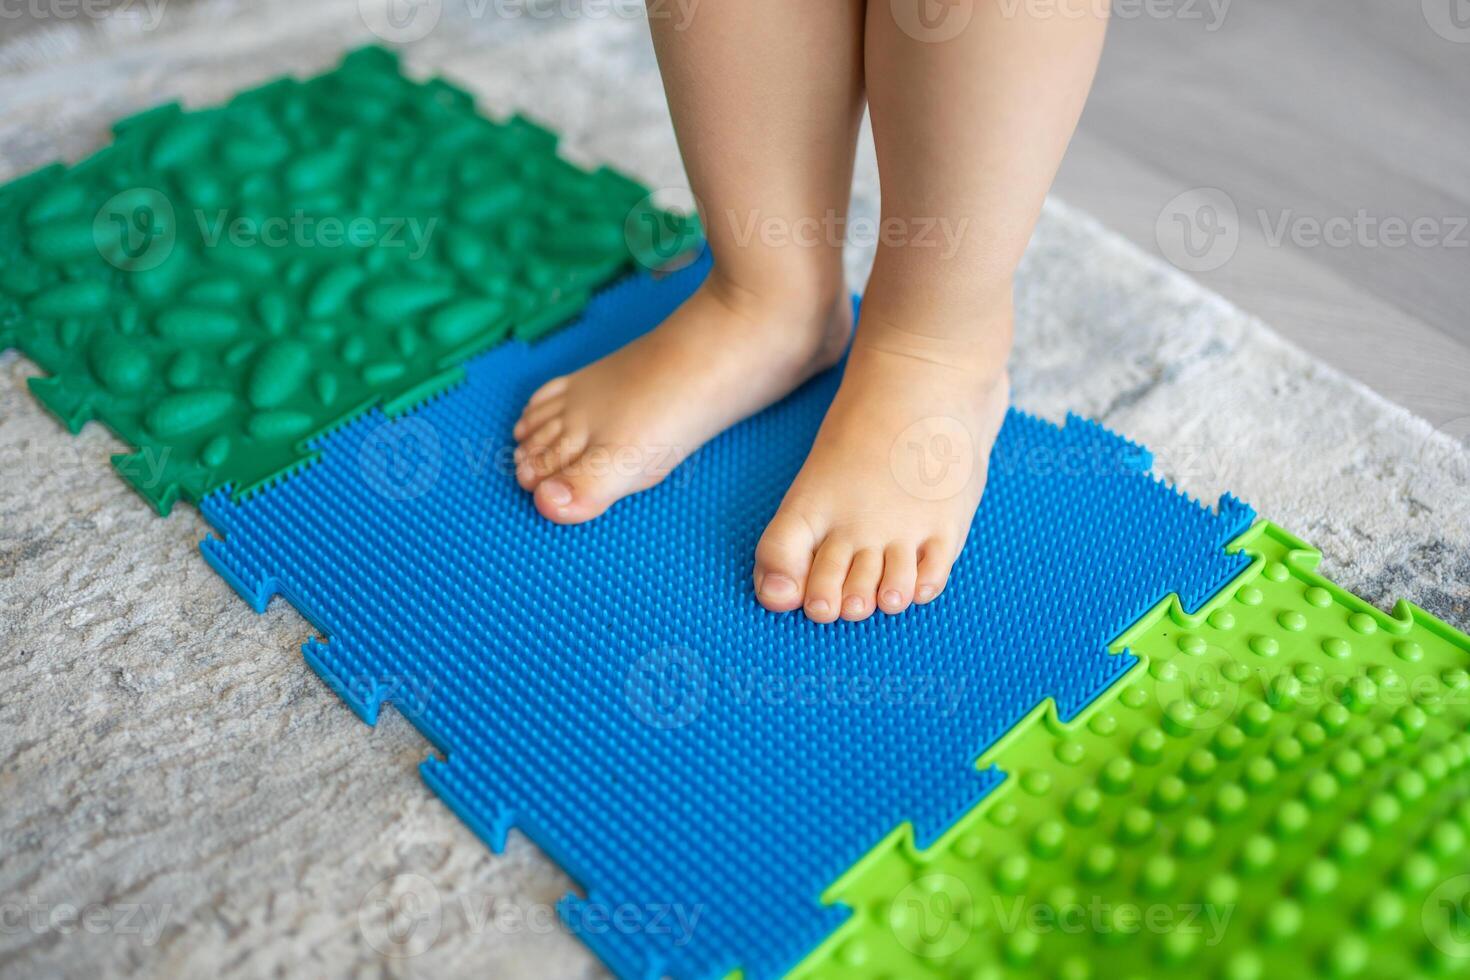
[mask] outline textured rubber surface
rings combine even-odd
[[[1008,773],[1006,781],[932,847],[921,851],[906,830],[897,832],[829,889],[825,899],[858,910],[794,975],[809,978],[924,976],[1110,978],[1177,976],[1228,978],[1398,977],[1470,974],[1470,638],[1404,602],[1388,617],[1315,573],[1320,555],[1274,526],[1261,524],[1239,542],[1254,564],[1194,616],[1165,603],[1118,640],[1140,658],[1138,667],[1070,724],[1040,710],[1007,734],[984,759]]]
[[[583,172],[555,155],[556,137],[519,117],[500,125],[476,116],[471,96],[442,81],[410,82],[387,51],[370,47],[347,56],[341,68],[307,81],[281,80],[241,94],[222,107],[185,113],[172,104],[117,123],[114,142],[70,169],[55,165],[0,189],[0,348],[18,346],[52,376],[31,381],[34,393],[74,431],[96,417],[139,450],[113,462],[161,514],[182,494],[196,501],[225,483],[246,494],[310,459],[302,442],[377,404],[392,412],[461,379],[461,361],[510,334],[531,338],[575,316],[594,289],[637,262],[656,265],[694,244],[697,228],[649,205],[645,189],[612,171]]]
[[[541,382],[623,344],[668,314],[708,270],[706,260],[660,281],[635,276],[596,297],[579,323],[532,347],[509,343],[467,363],[467,382],[393,422],[374,412],[322,440],[320,463],[240,504],[216,493],[202,509],[223,537],[202,542],[205,556],[258,611],[278,592],[330,638],[305,645],[307,661],[369,723],[391,701],[448,757],[424,763],[425,780],[495,849],[513,825],[528,834],[587,891],[564,902],[563,915],[621,976],[713,977],[738,966],[763,977],[791,967],[846,915],[818,903],[821,891],[905,820],[929,841],[977,803],[999,776],[974,764],[980,753],[1047,697],[1068,717],[1115,681],[1134,661],[1107,652],[1112,639],[1171,592],[1192,609],[1247,564],[1223,549],[1251,521],[1251,509],[1227,497],[1218,516],[1146,474],[1147,453],[1096,425],[1073,417],[1064,428],[1012,411],[993,457],[989,486],[965,551],[941,600],[899,616],[825,626],[764,612],[753,600],[750,573],[754,544],[804,457],[839,378],[834,370],[705,446],[657,488],[624,501],[588,525],[561,528],[539,518],[510,473],[508,434],[525,398]],[[698,922],[691,935],[652,921],[653,909],[674,907]],[[608,917],[623,906],[642,910],[648,928],[609,927]]]

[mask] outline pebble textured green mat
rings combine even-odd
[[[908,827],[899,829],[829,889],[823,900],[852,906],[854,915],[793,973],[800,977],[984,977],[1109,978],[1176,976],[1282,980],[1307,976],[1393,978],[1470,974],[1470,638],[1405,602],[1388,617],[1315,573],[1320,555],[1273,525],[1259,524],[1235,543],[1253,556],[1252,566],[1192,617],[1170,599],[1118,640],[1142,662],[1073,722],[1062,726],[1048,703],[1033,713],[978,763],[1006,771],[1007,780],[929,850],[916,851]]]
[[[554,135],[518,117],[498,124],[477,115],[470,95],[441,80],[410,82],[387,51],[371,47],[348,55],[338,69],[306,81],[283,79],[239,94],[222,107],[186,112],[171,104],[117,123],[112,144],[72,167],[52,166],[0,188],[0,349],[16,345],[51,376],[32,380],[33,391],[73,432],[96,417],[138,449],[113,463],[161,514],[181,495],[195,502],[225,484],[243,496],[313,458],[305,443],[376,404],[394,413],[458,381],[463,359],[509,336],[531,340],[579,312],[592,290],[636,264],[659,266],[697,243],[697,223],[653,208],[644,187],[608,169],[586,172],[558,157]]]

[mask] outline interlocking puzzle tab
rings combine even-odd
[[[74,432],[96,417],[138,450],[113,459],[120,472],[163,514],[180,494],[195,502],[226,483],[246,494],[312,459],[303,444],[376,404],[391,414],[462,379],[461,361],[509,336],[530,340],[576,315],[593,290],[638,263],[656,266],[696,244],[697,224],[652,207],[644,188],[611,170],[583,171],[557,156],[555,136],[519,117],[497,124],[475,114],[472,97],[442,80],[410,82],[383,48],[355,51],[334,71],[303,81],[283,79],[240,94],[221,107],[189,112],[167,105],[117,123],[113,143],[72,167],[53,166],[0,188],[0,347],[17,346],[50,374],[32,381],[33,392]]]
[[[279,593],[327,635],[306,645],[308,663],[369,723],[385,701],[397,705],[444,756],[424,764],[428,784],[494,848],[514,826],[532,838],[586,890],[564,904],[564,917],[620,976],[716,977],[736,967],[763,978],[791,967],[848,914],[818,899],[839,875],[906,821],[924,843],[939,836],[996,784],[997,772],[975,767],[976,758],[1042,701],[1053,698],[1065,718],[1082,709],[1134,662],[1107,649],[1121,631],[1172,592],[1193,609],[1247,564],[1223,548],[1250,523],[1252,511],[1227,496],[1216,514],[1148,475],[1146,452],[1096,425],[1074,418],[1061,427],[1012,411],[992,459],[990,487],[943,600],[898,616],[824,626],[763,611],[751,596],[750,564],[756,540],[803,459],[839,378],[831,371],[705,446],[657,488],[619,503],[595,523],[564,528],[539,519],[509,466],[509,431],[526,397],[543,381],[615,349],[659,322],[698,285],[708,260],[660,280],[636,276],[596,296],[579,322],[533,346],[510,342],[467,363],[467,383],[392,421],[376,411],[312,444],[321,462],[241,503],[218,492],[202,508],[223,538],[204,541],[205,557],[258,610]],[[694,922],[692,930],[613,927],[616,910],[632,908],[642,923]]]
[[[906,830],[897,832],[829,889],[826,900],[854,908],[854,915],[793,974],[801,978],[917,976],[1119,978],[1181,975],[1246,980],[1253,978],[1463,976],[1470,967],[1470,638],[1405,602],[1387,616],[1316,574],[1319,554],[1275,526],[1261,524],[1239,543],[1254,565],[1193,616],[1173,602],[1162,605],[1117,641],[1141,660],[1128,676],[1069,724],[1043,709],[1014,728],[983,760],[1006,772],[1005,782],[940,840],[922,849]]]

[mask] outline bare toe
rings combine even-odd
[[[788,612],[801,606],[816,542],[809,524],[793,512],[781,509],[764,531],[756,549],[754,578],[757,598],[764,607],[773,612]]]
[[[567,430],[563,428],[559,436],[530,450],[518,461],[516,473],[518,483],[527,491],[534,491],[545,479],[562,470],[581,455],[586,447],[586,434],[580,430]]]
[[[883,560],[881,552],[875,549],[863,549],[854,556],[843,589],[841,612],[842,618],[849,621],[860,621],[872,615],[876,605],[876,588],[883,572]]]
[[[538,511],[554,523],[575,524],[587,521],[599,516],[616,501],[632,493],[645,489],[658,480],[647,472],[616,465],[616,452],[608,446],[592,445],[567,462],[555,473],[550,475],[535,488],[534,501]]]
[[[558,397],[545,400],[533,406],[528,404],[512,431],[513,438],[523,441],[527,434],[535,432],[539,427],[552,418],[562,414],[565,410],[565,400]]]
[[[539,387],[530,397],[527,402],[528,408],[536,405],[546,400],[563,394],[567,389],[569,382],[569,376],[563,375],[551,379]]]
[[[878,605],[885,613],[894,614],[901,612],[909,606],[913,599],[916,577],[916,552],[912,545],[900,543],[889,544],[885,551],[883,573],[878,590]]]
[[[915,601],[921,604],[930,602],[940,594],[945,587],[956,555],[953,546],[940,539],[930,539],[921,546],[918,562]]]
[[[807,582],[804,609],[808,618],[820,623],[829,623],[838,619],[843,587],[852,562],[852,547],[844,542],[828,537],[819,548],[813,560],[812,569]]]

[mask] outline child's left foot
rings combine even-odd
[[[990,451],[1004,418],[1009,398],[1004,346],[993,341],[943,341],[870,320],[860,327],[840,386],[807,459],[757,546],[754,575],[757,598],[768,609],[782,613],[800,607],[814,621],[862,620],[878,609],[891,614],[938,597],[965,540],[984,488]],[[998,332],[1009,338],[1008,313]],[[985,336],[973,323],[963,334]]]

